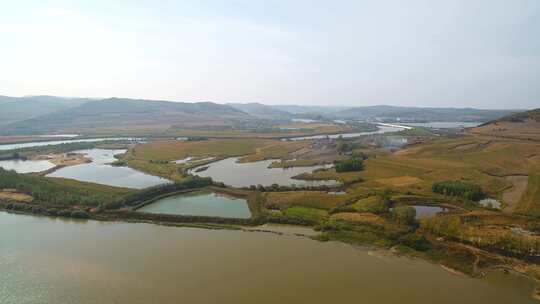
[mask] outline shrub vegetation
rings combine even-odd
[[[344,161],[339,161],[335,164],[335,168],[336,172],[346,172],[359,171],[363,170],[364,166],[363,165],[363,160],[358,158],[350,158],[352,159],[342,160]]]
[[[432,189],[433,192],[449,196],[461,197],[469,200],[476,201],[480,200],[486,197],[485,193],[483,192],[481,187],[477,185],[471,183],[460,181],[441,181],[433,184]]]

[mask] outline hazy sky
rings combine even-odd
[[[253,101],[271,104],[364,105],[385,104],[427,106],[469,106],[485,108],[525,108],[540,107],[540,0],[390,1],[286,0],[194,1],[124,1],[120,0],[86,1],[2,0],[0,4],[0,95],[18,96],[44,94],[89,97],[125,97],[187,101],[245,102]]]

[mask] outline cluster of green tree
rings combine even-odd
[[[187,141],[204,141],[208,140],[208,137],[200,136],[192,136],[187,138]]]
[[[76,186],[66,185],[46,178],[30,175],[20,174],[0,168],[0,189],[4,188],[17,189],[17,191],[31,195],[36,200],[52,204],[67,205],[81,205],[96,206],[102,203],[106,203],[111,202],[117,199],[118,194],[105,191],[100,191],[96,188],[79,188]]]
[[[398,223],[404,225],[413,225],[416,221],[415,219],[416,215],[416,211],[413,207],[407,206],[398,206],[391,209],[390,215],[392,219],[393,220]]]
[[[126,196],[120,200],[111,204],[107,205],[107,209],[114,209],[125,205],[128,206],[135,206],[141,203],[155,198],[161,195],[165,194],[184,190],[200,188],[209,186],[213,184],[212,179],[210,178],[204,178],[196,176],[191,176],[186,178],[180,182],[167,184],[159,185],[141,190],[133,193]]]
[[[468,182],[460,181],[441,181],[433,184],[432,189],[433,192],[449,196],[461,197],[469,200],[476,201],[480,200],[486,197],[480,186]]]
[[[336,172],[344,172],[359,171],[363,170],[364,166],[363,165],[363,160],[359,158],[353,158],[345,160],[339,161],[335,163],[335,168]]]
[[[169,162],[170,161],[162,160],[150,160],[149,162],[153,164],[168,164]]]
[[[122,160],[117,160],[115,161],[110,164],[111,166],[120,167],[124,167],[128,165],[126,161]]]
[[[258,184],[260,185],[252,185],[248,187],[243,187],[243,189],[264,192],[275,192],[298,191],[325,191],[336,190],[336,186],[321,185],[317,186],[299,186],[294,184],[289,186],[290,185],[285,185],[273,184],[269,186],[265,186]]]
[[[240,225],[249,225],[262,224],[260,220],[248,218],[228,218],[213,216],[180,215],[147,213],[143,212],[129,211],[124,211],[120,212],[111,212],[108,214],[117,219],[141,220],[161,223],[165,222],[174,223],[196,223],[200,226],[204,226],[204,224],[217,224]],[[212,227],[211,225],[207,225],[207,227]]]
[[[90,215],[87,211],[70,207],[62,208],[58,208],[58,206],[52,207],[47,207],[41,206],[37,204],[17,203],[7,203],[0,202],[0,208],[4,208],[7,210],[11,210],[28,213],[51,216],[57,216],[77,218],[81,219],[85,219],[90,217]]]
[[[342,221],[325,221],[316,226],[315,229],[322,232],[319,238],[322,240],[337,240],[354,244],[371,244],[386,247],[390,247],[398,245],[407,247],[419,251],[427,251],[432,249],[432,244],[423,236],[415,231],[417,227],[414,217],[414,209],[410,207],[396,207],[390,213],[389,218],[405,225],[404,229],[395,229],[375,224],[370,224],[366,223],[358,224]]]

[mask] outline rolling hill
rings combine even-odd
[[[108,99],[89,101],[78,106],[64,110],[13,123],[3,126],[1,133],[6,135],[15,134],[75,133],[89,133],[114,132],[121,133],[128,130],[135,131],[150,132],[168,129],[172,126],[192,127],[223,124],[234,119],[250,119],[250,115],[232,107],[208,102],[191,103],[112,98]]]
[[[290,119],[293,115],[289,112],[278,109],[274,107],[258,103],[228,103],[227,105],[249,114],[253,116],[258,118],[269,119]]]
[[[79,106],[91,100],[90,99],[78,98],[67,98],[51,96],[38,96],[16,97],[0,96],[0,126],[10,124],[19,121],[26,120],[52,113],[69,109],[70,108]]]
[[[483,124],[480,126],[471,130],[471,132],[477,134],[511,138],[531,140],[536,141],[540,141],[540,108],[533,110],[511,114]]]
[[[331,114],[340,111],[345,111],[351,107],[339,106],[321,106],[299,105],[270,105],[271,108],[286,112],[297,115],[322,115]]]

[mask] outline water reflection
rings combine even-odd
[[[288,186],[293,185],[301,186],[338,185],[339,182],[332,180],[309,181],[294,179],[292,177],[318,169],[329,168],[332,166],[326,165],[322,165],[306,167],[276,168],[269,168],[270,164],[276,160],[268,160],[255,162],[243,163],[237,162],[239,158],[229,158],[209,164],[207,169],[203,171],[197,172],[197,169],[192,170],[191,173],[202,177],[211,177],[214,181],[221,182],[234,187],[248,187],[252,185],[258,185],[269,186],[273,184],[284,185]]]
[[[75,153],[81,153],[92,159],[92,162],[84,164],[62,168],[46,176],[55,177],[59,177],[75,179],[80,181],[96,183],[113,186],[140,189],[170,182],[163,178],[146,174],[128,167],[117,167],[109,165],[115,161],[114,155],[119,154],[123,154],[127,150],[121,149],[115,150],[95,149],[75,151]]]
[[[0,167],[7,170],[13,170],[18,173],[31,173],[45,171],[54,167],[54,164],[46,160],[23,160],[17,159],[15,160],[4,160],[0,161]]]
[[[139,212],[154,213],[184,215],[207,216],[212,216],[232,218],[250,218],[251,216],[246,200],[208,191],[196,191],[188,193],[164,198],[138,209]]]
[[[160,303],[260,303],[264,304],[285,303],[378,303],[429,304],[433,303],[492,304],[537,304],[530,296],[533,286],[532,282],[521,277],[496,273],[483,280],[452,275],[437,265],[418,260],[380,255],[370,255],[367,251],[343,244],[332,242],[322,243],[303,237],[239,231],[191,229],[143,224],[86,222],[76,223],[46,218],[0,213],[0,274],[0,297],[2,304],[37,303],[129,303],[133,304]]]

